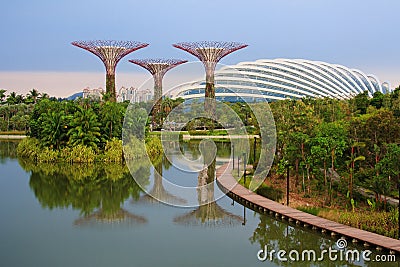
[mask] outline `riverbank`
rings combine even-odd
[[[400,240],[398,240],[373,233],[355,228],[332,221],[306,213],[290,207],[286,206],[256,194],[239,184],[237,182],[232,175],[232,164],[227,163],[217,169],[217,183],[221,190],[227,194],[231,198],[242,203],[252,209],[261,213],[274,215],[281,218],[305,227],[311,227],[322,232],[330,232],[332,236],[339,236],[353,242],[364,242],[364,246],[369,246],[374,245],[376,249],[386,249],[393,253],[400,253]]]

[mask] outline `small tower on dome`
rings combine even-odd
[[[163,92],[162,91],[162,81],[164,76],[166,72],[175,67],[179,65],[187,62],[187,60],[173,59],[136,59],[132,60],[128,61],[142,67],[146,69],[153,75],[154,83],[154,106],[152,112],[152,119],[154,124],[159,124],[157,123],[161,122],[156,119],[157,115],[161,112],[162,97]]]
[[[72,42],[72,45],[79,47],[88,51],[94,54],[101,59],[105,66],[106,70],[106,93],[110,95],[110,100],[116,102],[115,77],[115,73],[116,67],[119,61],[125,56],[136,50],[148,46],[148,44],[134,41],[125,41],[103,40],[95,40],[93,41],[78,41]]]
[[[214,118],[215,112],[215,93],[214,74],[215,68],[217,64],[222,58],[231,53],[237,50],[247,47],[248,45],[246,44],[235,42],[202,41],[200,42],[185,42],[173,44],[174,47],[181,49],[193,55],[199,59],[204,65],[206,73],[205,103],[205,110],[210,110]]]

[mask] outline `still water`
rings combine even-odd
[[[195,208],[181,208],[159,203],[144,193],[133,180],[126,167],[116,164],[89,165],[37,164],[18,159],[15,154],[16,143],[0,141],[0,266],[183,266],[353,266],[397,266],[397,263],[380,265],[365,262],[331,261],[327,258],[321,262],[283,262],[276,258],[262,262],[257,259],[257,252],[266,245],[271,249],[298,249],[312,249],[318,251],[335,246],[335,241],[314,231],[292,226],[268,216],[261,215],[246,208],[226,197],[210,204]],[[152,166],[140,166],[139,162],[138,168],[142,168],[139,179],[148,180],[148,185],[162,197],[179,202],[185,200],[179,196],[169,193],[160,182]],[[155,168],[162,168],[163,175],[197,183],[197,176],[193,173],[184,178],[178,177],[180,172],[164,159]],[[219,158],[229,157],[229,153],[220,148]],[[216,184],[214,188],[216,195],[219,190]],[[194,153],[187,147],[187,153]]]

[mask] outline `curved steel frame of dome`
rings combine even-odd
[[[261,59],[253,62],[242,62],[235,65],[224,67],[215,73],[215,85],[216,97],[221,100],[232,101],[240,101],[240,98],[249,98],[255,101],[265,99],[269,101],[280,100],[288,98],[317,97],[329,97],[342,99],[350,97],[366,91],[371,96],[378,91],[384,93],[388,90],[383,88],[378,78],[373,75],[366,75],[362,71],[355,69],[351,69],[341,65],[333,64],[317,61],[298,59]],[[173,98],[181,97],[187,99],[202,98],[204,94],[205,85],[204,81],[197,81],[186,83],[174,89],[169,94]]]

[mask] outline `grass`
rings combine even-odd
[[[381,211],[380,212],[374,211],[362,210],[353,212],[335,209],[322,208],[318,207],[303,207],[297,207],[298,210],[333,221],[364,230],[397,239],[398,237],[398,212],[397,208],[392,208],[389,212]]]
[[[304,212],[317,216],[318,216],[318,215],[321,210],[321,208],[317,207],[308,206],[304,206],[302,207],[298,207],[297,209]]]

